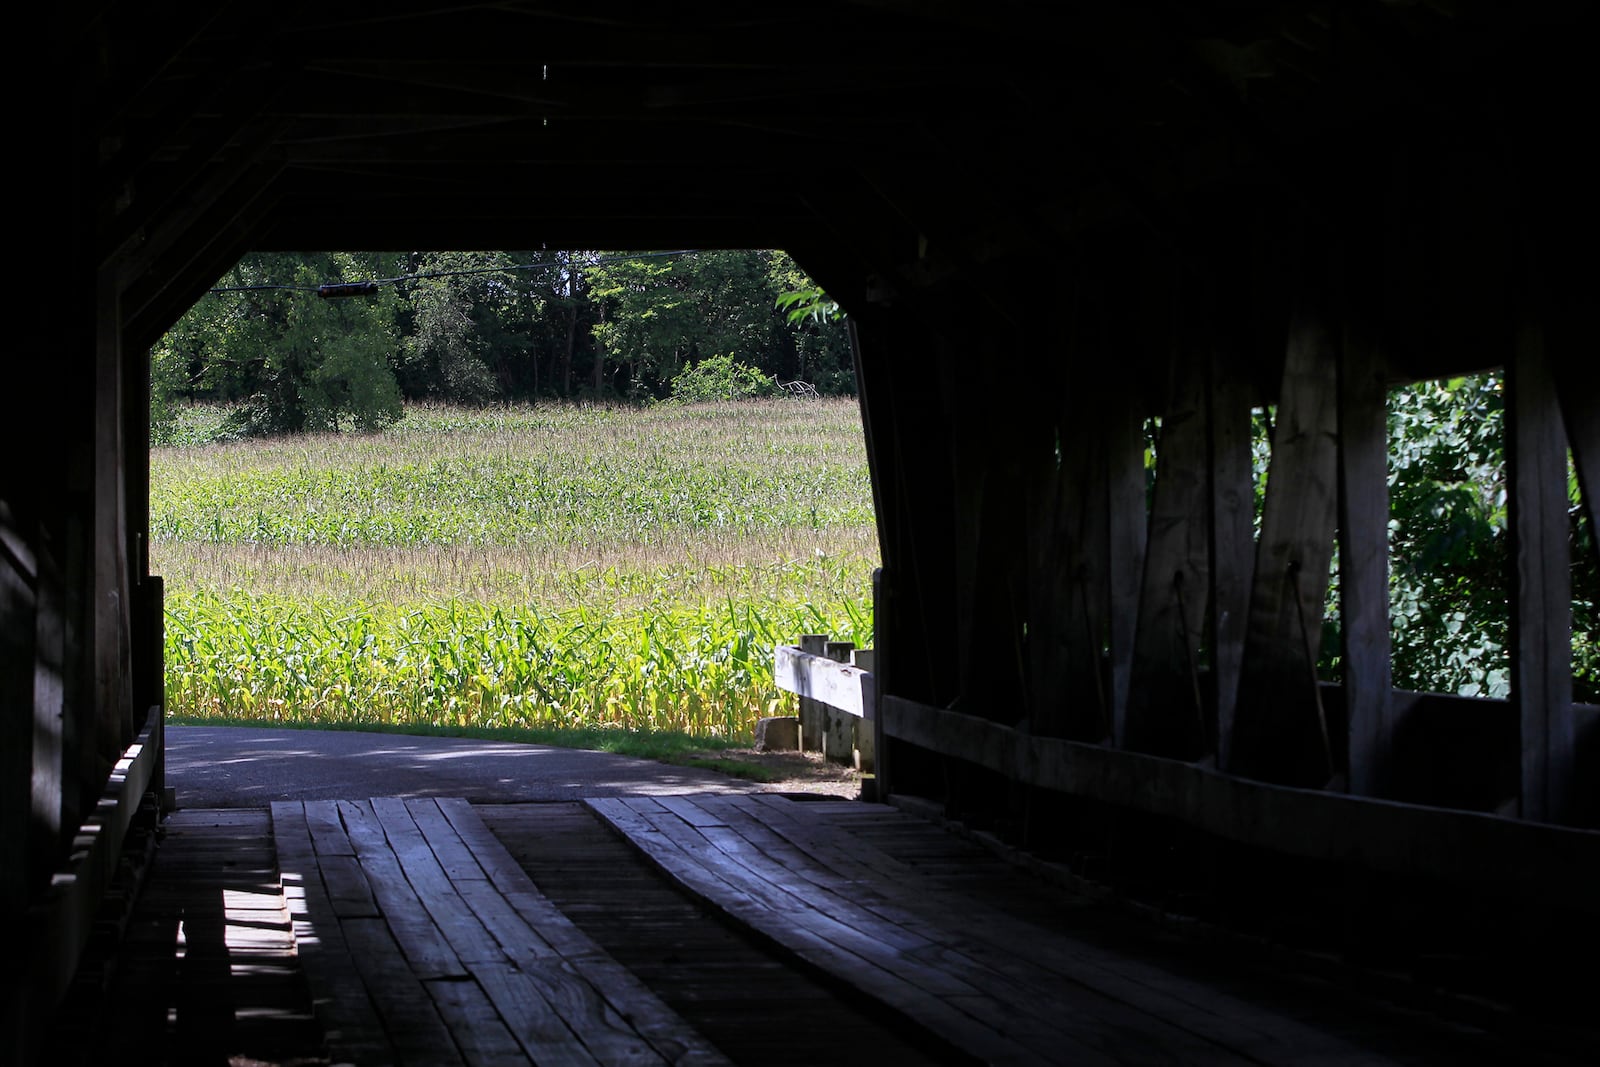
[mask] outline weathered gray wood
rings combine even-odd
[[[1230,772],[1286,784],[1321,785],[1334,773],[1315,671],[1333,542],[1337,500],[1337,343],[1320,282],[1312,281],[1306,287],[1291,319],[1250,608],[1233,731]]]
[[[774,679],[779,688],[827,705],[849,715],[863,718],[869,707],[863,698],[863,677],[870,673],[862,668],[803,651],[797,646],[777,646],[774,651]]]
[[[996,723],[890,696],[883,699],[886,735],[977,763],[1023,782],[1173,819],[1224,838],[1295,856],[1349,862],[1390,873],[1444,878],[1503,889],[1537,885],[1548,901],[1590,913],[1600,912],[1600,897],[1588,889],[1600,881],[1600,832],[1527,823],[1486,814],[1418,806],[1277,785],[1237,777],[1197,765],[1066,740],[1031,737]]]
[[[520,967],[508,962],[479,962],[472,965],[473,977],[486,993],[531,1061],[535,1062],[591,1067],[599,1062],[573,1030],[543,996],[537,984]]]
[[[45,1011],[56,1004],[73,977],[93,929],[95,914],[112,876],[130,824],[149,783],[162,746],[162,720],[158,709],[150,709],[144,729],[118,760],[108,778],[97,805],[75,835],[69,863],[54,877],[50,891],[28,910],[24,927],[28,981],[23,997],[28,1010]]]
[[[459,1048],[460,1054],[469,1067],[524,1067],[529,1061],[521,1045],[506,1026],[482,987],[475,982],[448,980],[435,980],[423,984]]]
[[[1198,759],[1208,748],[1198,665],[1209,592],[1208,441],[1205,361],[1180,351],[1172,361],[1172,383],[1156,449],[1157,469],[1134,647],[1124,742],[1128,748],[1176,758]]]
[[[487,878],[487,882],[465,881],[457,889],[483,923],[519,961],[559,956],[574,979],[588,985],[665,1059],[682,1067],[724,1065],[727,1059],[644,984],[605,953],[539,892],[525,873],[464,800],[453,798],[437,801],[439,811]],[[423,824],[437,850],[436,829],[443,836],[443,830],[430,820]],[[513,927],[508,911],[523,922],[520,932]]]
[[[995,1063],[1040,1062],[1037,1056],[960,1010],[952,1010],[893,971],[869,964],[862,958],[819,936],[809,926],[784,921],[784,913],[751,894],[769,895],[771,891],[757,880],[728,881],[729,865],[716,859],[720,854],[707,842],[686,851],[681,847],[682,835],[646,811],[635,810],[639,800],[603,798],[586,802],[641,850],[644,855],[694,895],[739,918],[760,935],[768,937],[823,969],[845,976],[847,981],[896,1010]],[[837,932],[839,928],[825,916],[816,916],[814,922]],[[701,863],[706,858],[714,867]]]
[[[335,1060],[378,1065],[398,1062],[350,952],[321,876],[302,802],[280,801],[271,805],[273,836],[296,943],[320,1024]]]
[[[802,751],[821,751],[825,730],[824,712],[820,702],[802,694],[798,702],[798,716],[800,720],[800,746]],[[830,636],[825,634],[809,634],[800,636],[799,643],[800,650],[808,655],[825,659],[825,648]]]
[[[1105,508],[1108,547],[1107,576],[1109,587],[1109,642],[1111,661],[1111,691],[1110,698],[1112,735],[1119,747],[1126,742],[1126,721],[1148,526],[1144,463],[1144,418],[1130,389],[1113,402],[1119,406],[1110,414],[1107,435],[1108,487]]]
[[[1254,565],[1254,499],[1251,446],[1252,424],[1250,392],[1239,369],[1219,353],[1213,356],[1210,395],[1210,503],[1212,536],[1211,579],[1211,650],[1212,700],[1216,718],[1215,748],[1218,764],[1227,767],[1231,761],[1234,720]]]
[[[419,1062],[443,1065],[464,1064],[463,1059],[434,1001],[410,963],[413,954],[399,943],[393,925],[380,918],[354,918],[343,921],[340,925],[355,965],[375,1002],[381,1006],[384,1025],[402,1056],[401,1062]]]
[[[425,979],[466,976],[467,972],[445,935],[437,926],[417,892],[410,884],[369,805],[351,801],[338,801],[339,812],[384,917],[418,977]]]
[[[1347,780],[1350,792],[1370,796],[1388,795],[1393,730],[1388,572],[1389,504],[1387,474],[1386,365],[1371,326],[1360,313],[1347,318],[1339,359],[1339,529],[1340,605],[1343,685],[1348,733]]]
[[[691,848],[691,854],[706,868],[705,891],[716,903],[719,882],[749,894],[752,886],[786,893],[792,923],[820,932],[845,951],[906,979],[936,998],[1046,1058],[1070,1057],[1074,1062],[1124,1062],[1177,1057],[1185,1062],[1236,1062],[1231,1052],[1201,1043],[1168,1023],[1036,965],[1035,955],[1053,939],[1037,928],[1013,946],[999,946],[974,936],[964,907],[925,906],[918,915],[885,896],[906,897],[876,874],[863,883],[840,878],[801,849],[790,846],[741,806],[713,800],[681,798],[682,804],[672,815],[684,816],[690,807],[720,814],[692,819],[692,826],[714,849]],[[831,959],[837,975],[848,982],[864,975],[870,985],[871,973],[839,956]],[[646,813],[671,838],[682,840],[689,827],[671,828]]]
[[[339,815],[336,801],[310,801],[305,804],[303,817],[309,831],[313,848],[318,856],[332,855],[355,856],[355,851]]]
[[[1557,397],[1547,364],[1543,333],[1536,323],[1525,323],[1518,333],[1506,380],[1508,505],[1513,563],[1511,606],[1511,700],[1519,707],[1522,733],[1521,814],[1524,819],[1552,822],[1567,821],[1573,806],[1575,738],[1572,710],[1571,657],[1571,585],[1568,543],[1566,441]]]

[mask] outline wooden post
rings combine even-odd
[[[1349,792],[1370,797],[1388,794],[1393,726],[1391,703],[1391,648],[1388,591],[1388,526],[1386,390],[1385,361],[1365,319],[1358,312],[1347,316],[1339,360],[1339,488],[1340,602],[1344,694],[1348,726],[1347,780]]]
[[[1218,765],[1230,766],[1234,718],[1254,562],[1253,495],[1251,444],[1252,417],[1249,392],[1242,374],[1219,355],[1213,357],[1209,401],[1210,456],[1211,582],[1212,699],[1216,717],[1214,743]]]
[[[798,703],[799,730],[801,751],[822,751],[825,732],[824,708],[820,702],[808,697],[800,697]],[[823,655],[830,636],[825,634],[807,634],[800,637],[799,646],[802,651],[812,655]]]
[[[883,803],[891,793],[892,785],[890,772],[891,760],[890,742],[883,731],[883,701],[888,690],[887,671],[890,661],[883,648],[881,635],[889,631],[880,624],[886,613],[893,610],[889,601],[890,585],[885,568],[874,568],[872,579],[874,618],[874,649],[871,732],[873,753],[873,781],[870,795],[863,798]]]
[[[831,761],[848,763],[853,760],[855,716],[825,705],[821,705],[824,725],[821,738],[823,756]],[[830,641],[824,645],[824,656],[838,663],[849,663],[855,646],[852,642]]]
[[[1209,587],[1209,531],[1207,517],[1206,365],[1180,350],[1171,363],[1172,384],[1157,445],[1157,478],[1152,506],[1126,719],[1126,748],[1190,761],[1203,755],[1208,747],[1199,679],[1198,661]]]
[[[1319,278],[1311,278],[1291,320],[1245,644],[1234,725],[1229,772],[1284,784],[1316,787],[1327,783],[1333,771],[1315,668],[1337,511],[1337,351]]]
[[[1571,688],[1571,599],[1567,522],[1566,440],[1554,385],[1549,372],[1541,327],[1526,322],[1518,331],[1506,381],[1507,463],[1512,561],[1511,646],[1511,699],[1519,710],[1521,726],[1521,817],[1532,821],[1561,822],[1569,818],[1572,801],[1575,744]]]
[[[1108,573],[1110,603],[1111,705],[1112,739],[1119,747],[1125,743],[1127,706],[1133,663],[1133,651],[1148,526],[1144,464],[1144,421],[1132,384],[1126,384],[1121,397],[1115,400],[1125,406],[1113,414],[1107,429],[1108,459],[1108,489],[1105,507],[1109,546]]]
[[[875,695],[863,692],[863,717],[852,717],[853,739],[853,764],[856,770],[865,775],[875,774]],[[876,658],[874,649],[856,649],[851,654],[851,663],[871,675],[874,671]],[[864,686],[875,686],[876,678],[867,678],[862,680]]]

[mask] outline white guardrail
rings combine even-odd
[[[775,650],[774,671],[777,687],[799,696],[799,748],[822,753],[829,760],[854,764],[863,774],[874,774],[877,685],[872,670],[872,650],[858,650],[846,642],[830,642],[826,635],[804,635],[798,645],[778,646]]]

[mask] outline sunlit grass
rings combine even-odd
[[[152,569],[168,580],[167,685],[170,710],[190,720],[676,731],[728,739],[747,737],[757,716],[785,709],[790,700],[771,683],[771,646],[820,630],[866,645],[871,639],[870,577],[877,546],[858,411],[852,402],[780,402],[632,410],[549,406],[497,409],[418,408],[388,433],[366,437],[328,435],[162,448],[152,452]]]

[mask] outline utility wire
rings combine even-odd
[[[548,262],[464,269],[421,272],[364,281],[315,285],[266,284],[244,286],[218,287],[207,290],[207,294],[218,294],[275,290],[318,293],[322,295],[346,295],[375,292],[379,286],[396,284],[405,281],[499,273],[511,271],[547,270],[570,267],[572,263]],[[697,253],[695,248],[620,256],[602,257],[584,262],[583,266],[597,266],[623,262],[680,256]]]

